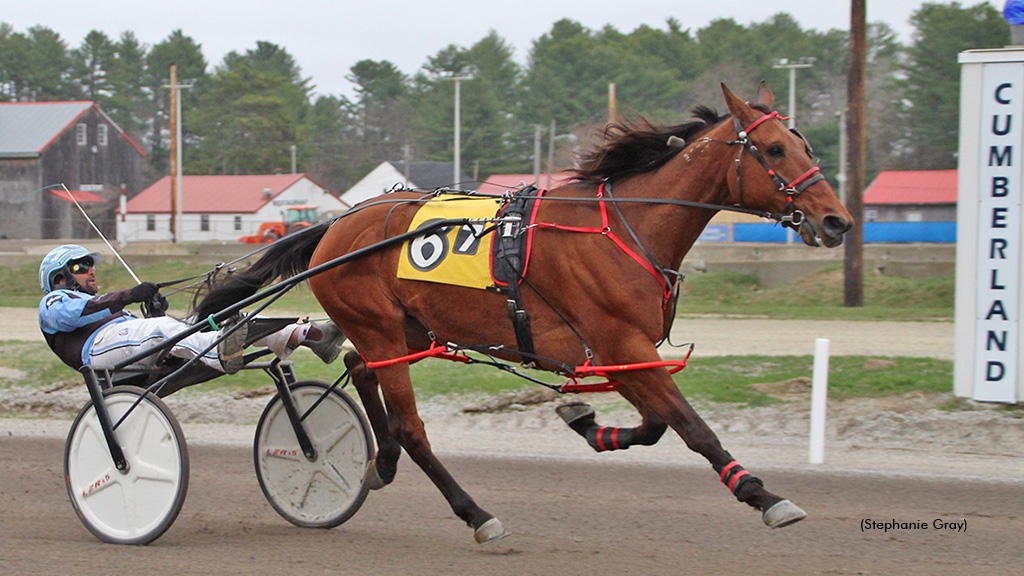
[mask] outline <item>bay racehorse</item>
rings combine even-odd
[[[547,192],[537,208],[529,264],[522,277],[521,305],[529,313],[533,355],[521,352],[506,293],[397,278],[401,245],[391,245],[310,277],[312,293],[357,349],[345,358],[375,434],[379,449],[366,477],[375,489],[393,481],[402,447],[443,493],[456,515],[474,529],[477,542],[492,541],[507,534],[499,520],[476,504],[434,455],[417,410],[407,361],[383,362],[435,347],[437,342],[486,347],[496,356],[566,373],[566,367],[626,365],[615,377],[618,392],[638,410],[643,420],[636,428],[600,427],[586,404],[569,403],[557,411],[596,451],[654,444],[670,426],[690,448],[705,457],[737,499],[762,512],[763,522],[776,528],[805,518],[804,510],[765,489],[763,483],[738,464],[683,396],[659,357],[657,346],[671,327],[680,264],[711,218],[722,208],[759,212],[797,230],[806,245],[836,247],[853,221],[811,158],[808,144],[772,110],[774,96],[763,81],[753,105],[721,86],[730,115],[720,117],[708,107],[697,107],[695,120],[669,128],[657,128],[644,121],[609,126],[603,143],[582,157],[573,182]],[[263,286],[406,232],[425,196],[419,192],[395,192],[365,203],[338,220],[276,242],[261,259],[213,287],[195,310],[200,319],[254,293]]]

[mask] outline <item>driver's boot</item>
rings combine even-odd
[[[331,321],[323,323],[312,323],[310,329],[301,345],[310,349],[325,363],[331,363],[336,360],[340,353],[345,337],[338,327]]]

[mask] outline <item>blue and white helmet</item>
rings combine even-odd
[[[41,287],[44,293],[48,293],[54,290],[53,282],[57,273],[63,273],[70,262],[88,257],[92,259],[94,265],[104,261],[100,253],[90,252],[79,245],[62,245],[50,251],[41,262],[39,272],[39,279]]]

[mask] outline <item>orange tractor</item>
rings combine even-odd
[[[241,237],[240,242],[259,244],[270,243],[296,231],[316,223],[319,219],[318,206],[308,205],[301,205],[297,206],[289,206],[286,211],[284,221],[266,222],[262,223],[257,234]]]

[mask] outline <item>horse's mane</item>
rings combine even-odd
[[[656,170],[678,154],[681,148],[668,146],[668,137],[675,136],[688,142],[697,135],[730,116],[720,116],[714,109],[700,104],[692,112],[694,119],[688,122],[668,127],[659,127],[642,118],[635,120],[609,124],[605,130],[603,143],[580,157],[578,168],[572,170],[573,180],[593,183]]]

